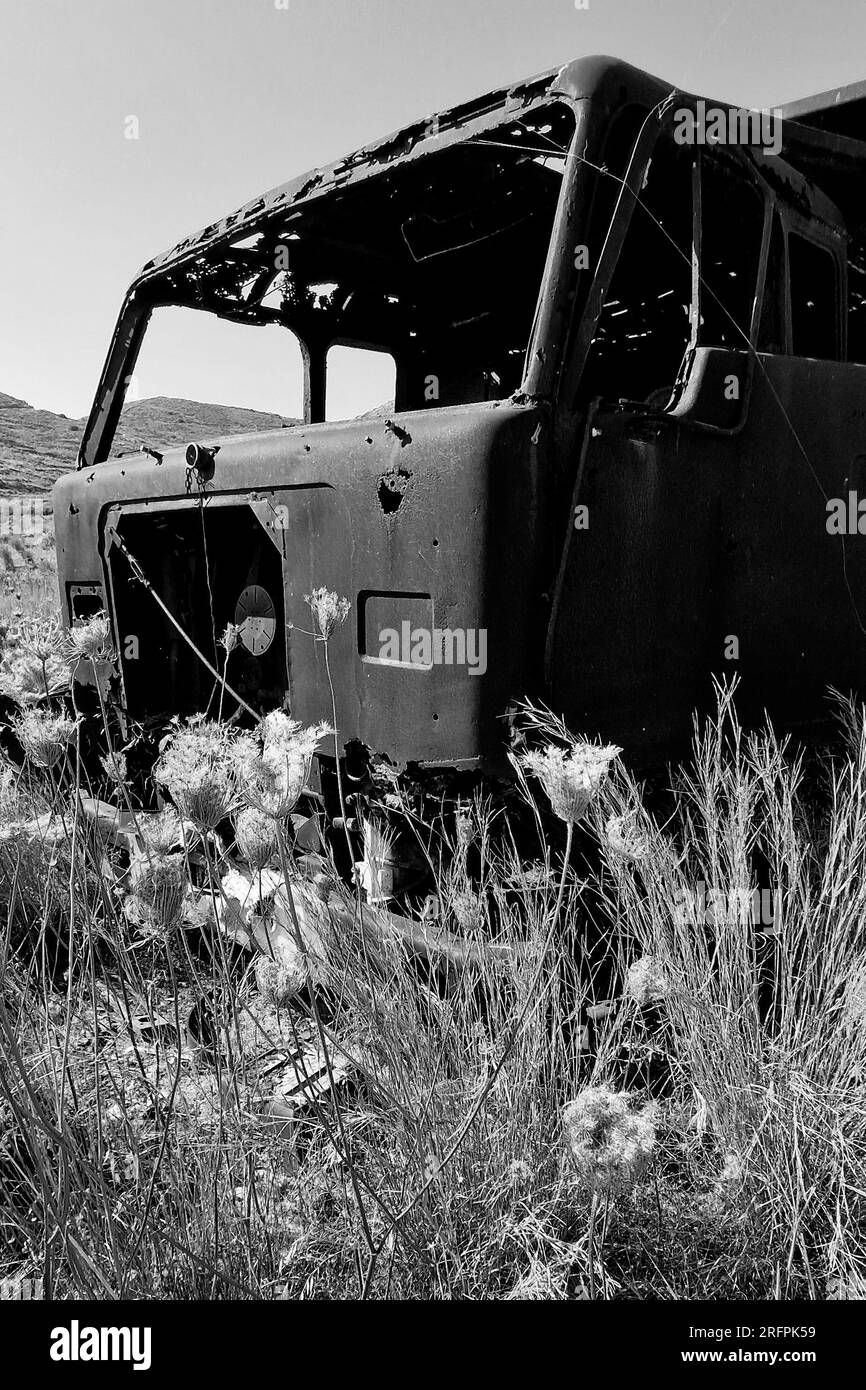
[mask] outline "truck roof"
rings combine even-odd
[[[221,241],[249,235],[270,215],[351,185],[388,168],[432,155],[517,113],[559,96],[571,102],[590,97],[613,109],[627,99],[652,105],[676,94],[692,102],[696,97],[617,58],[594,54],[422,118],[330,164],[308,171],[250,200],[235,211],[186,238],[142,267],[135,285],[170,266],[195,257]],[[826,190],[841,209],[853,198],[859,205],[866,189],[866,143],[861,143],[860,132],[866,137],[866,81],[788,104],[783,107],[783,155]]]
[[[810,127],[860,140],[866,136],[866,80],[786,103],[781,108],[783,120],[791,120]]]
[[[626,91],[634,99],[646,99],[651,105],[677,89],[621,60],[605,56],[580,57],[561,68],[555,68],[413,122],[331,164],[313,169],[260,195],[227,216],[188,237],[144,266],[138,278],[144,279],[175,262],[182,261],[226,237],[248,235],[256,224],[278,210],[287,210],[301,202],[350,185],[383,169],[434,154],[507,117],[559,96],[571,101],[594,95],[618,105]]]

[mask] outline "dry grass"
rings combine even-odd
[[[472,1299],[850,1297],[863,1290],[866,1151],[866,960],[860,926],[866,906],[866,732],[860,711],[847,709],[848,748],[823,768],[824,784],[804,792],[803,767],[769,736],[743,738],[727,691],[721,693],[718,719],[697,736],[693,768],[676,784],[662,823],[622,768],[592,789],[591,813],[575,834],[553,818],[536,780],[519,777],[512,811],[481,798],[435,817],[411,794],[388,787],[391,821],[408,826],[433,878],[443,927],[510,949],[429,974],[392,937],[379,938],[349,892],[331,890],[339,926],[324,908],[326,874],[303,861],[283,818],[275,864],[293,883],[287,931],[307,969],[316,940],[315,989],[263,969],[205,914],[131,910],[126,857],[82,816],[76,750],[55,767],[0,778],[0,952],[0,1275],[41,1273],[55,1297]],[[225,927],[230,918],[225,871],[238,868],[230,843],[190,831],[173,847],[170,826],[160,851],[182,856],[185,881],[211,887]],[[713,921],[688,922],[682,907],[700,880],[727,893],[776,890],[782,907],[770,929],[751,923],[745,896]],[[641,1117],[639,1163],[629,1120],[585,1132],[580,1155],[568,1149],[561,1110],[590,1087],[613,1099],[595,1106]],[[288,1058],[301,1052],[322,1074],[305,1098]],[[533,710],[531,737],[568,746],[564,729]]]
[[[0,537],[0,625],[21,617],[48,617],[57,611],[57,579],[53,539],[53,528],[50,527],[46,538],[34,544],[29,538],[10,536]]]

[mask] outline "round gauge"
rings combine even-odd
[[[237,602],[234,620],[239,629],[240,640],[246,649],[253,655],[258,657],[265,653],[272,644],[276,631],[276,612],[274,604],[267,590],[260,585],[250,585],[243,590]]]

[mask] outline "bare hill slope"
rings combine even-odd
[[[0,392],[0,495],[18,495],[47,492],[59,475],[74,468],[85,421],[34,408],[24,401]],[[191,441],[299,424],[299,420],[242,408],[164,397],[156,397],[126,404],[111,453],[136,452],[143,443],[155,448],[185,444]]]

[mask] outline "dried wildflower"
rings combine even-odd
[[[71,680],[69,669],[59,652],[43,657],[11,643],[4,649],[0,663],[0,693],[22,706],[35,703],[47,697],[60,694],[68,690]]]
[[[283,710],[278,709],[268,713],[262,718],[259,731],[262,742],[266,746],[289,746],[302,728],[300,721],[294,719]]]
[[[458,846],[464,849],[469,849],[476,837],[476,833],[473,819],[470,813],[459,809],[456,816],[456,837]]]
[[[227,655],[231,653],[237,645],[239,640],[241,630],[240,626],[230,621],[227,625],[222,635],[219,640],[219,644],[223,647]]]
[[[147,923],[166,932],[177,925],[181,916],[186,889],[183,855],[177,854],[161,855],[151,854],[136,858],[131,865],[130,879],[132,888],[132,895]]]
[[[571,1158],[581,1182],[592,1192],[615,1193],[630,1190],[645,1170],[655,1144],[655,1119],[653,1106],[648,1106],[636,1113],[631,1112],[629,1095],[601,1087],[586,1089],[563,1109],[563,1122]]]
[[[332,730],[324,724],[304,728],[281,711],[274,711],[263,719],[260,729],[263,745],[260,750],[253,740],[246,739],[237,745],[235,761],[241,791],[247,806],[278,820],[288,817],[294,809],[308,780],[313,756],[320,742]]]
[[[83,659],[94,663],[111,661],[113,657],[110,623],[106,613],[102,611],[91,617],[73,624],[67,635],[66,647],[68,659],[73,662]]]
[[[322,638],[327,641],[335,630],[345,621],[351,606],[348,600],[325,588],[320,587],[304,598],[310,607]]]
[[[167,807],[158,813],[142,817],[139,824],[141,838],[147,851],[154,855],[166,855],[183,847],[184,839],[180,820],[173,808]]]
[[[733,1150],[726,1152],[721,1173],[718,1182],[725,1187],[738,1187],[742,1185],[744,1170],[742,1159],[738,1153]]]
[[[278,1007],[286,1005],[293,997],[309,983],[309,970],[299,949],[293,960],[288,960],[285,949],[279,961],[263,955],[257,956],[254,968],[258,986],[264,998]]]
[[[252,868],[260,870],[266,867],[277,852],[278,847],[276,823],[273,818],[260,811],[247,807],[238,814],[235,824],[235,838],[238,850],[241,856]]]
[[[100,762],[107,779],[119,786],[127,782],[128,774],[127,759],[125,753],[111,751],[107,754],[101,756]]]
[[[544,864],[536,862],[531,864],[519,864],[513,872],[506,875],[503,880],[506,885],[517,890],[539,893],[550,891],[552,882],[550,871]]]
[[[154,780],[167,789],[181,816],[202,830],[214,830],[228,815],[235,803],[231,735],[226,726],[193,718],[168,738],[153,772]]]
[[[532,751],[519,756],[521,766],[540,780],[555,814],[566,823],[576,823],[584,817],[594,796],[605,778],[610,763],[622,750],[615,745],[605,746],[575,743],[568,752],[551,745],[540,751]]]
[[[637,812],[633,810],[622,816],[610,816],[605,825],[605,838],[608,848],[619,857],[634,862],[647,858],[650,850],[649,839],[638,830],[636,822]]]
[[[640,1008],[645,1008],[663,999],[668,994],[668,983],[666,975],[655,958],[650,955],[645,955],[636,960],[628,969],[626,981],[626,993]]]
[[[27,620],[18,626],[14,644],[24,653],[41,662],[47,663],[61,654],[63,647],[63,631],[58,618]]]
[[[45,710],[32,708],[26,710],[14,723],[14,730],[27,758],[36,765],[46,769],[54,766],[62,759],[77,728],[77,721]]]
[[[468,890],[456,892],[452,897],[452,910],[457,923],[464,932],[477,930],[483,925],[484,913],[482,901],[477,894]]]

